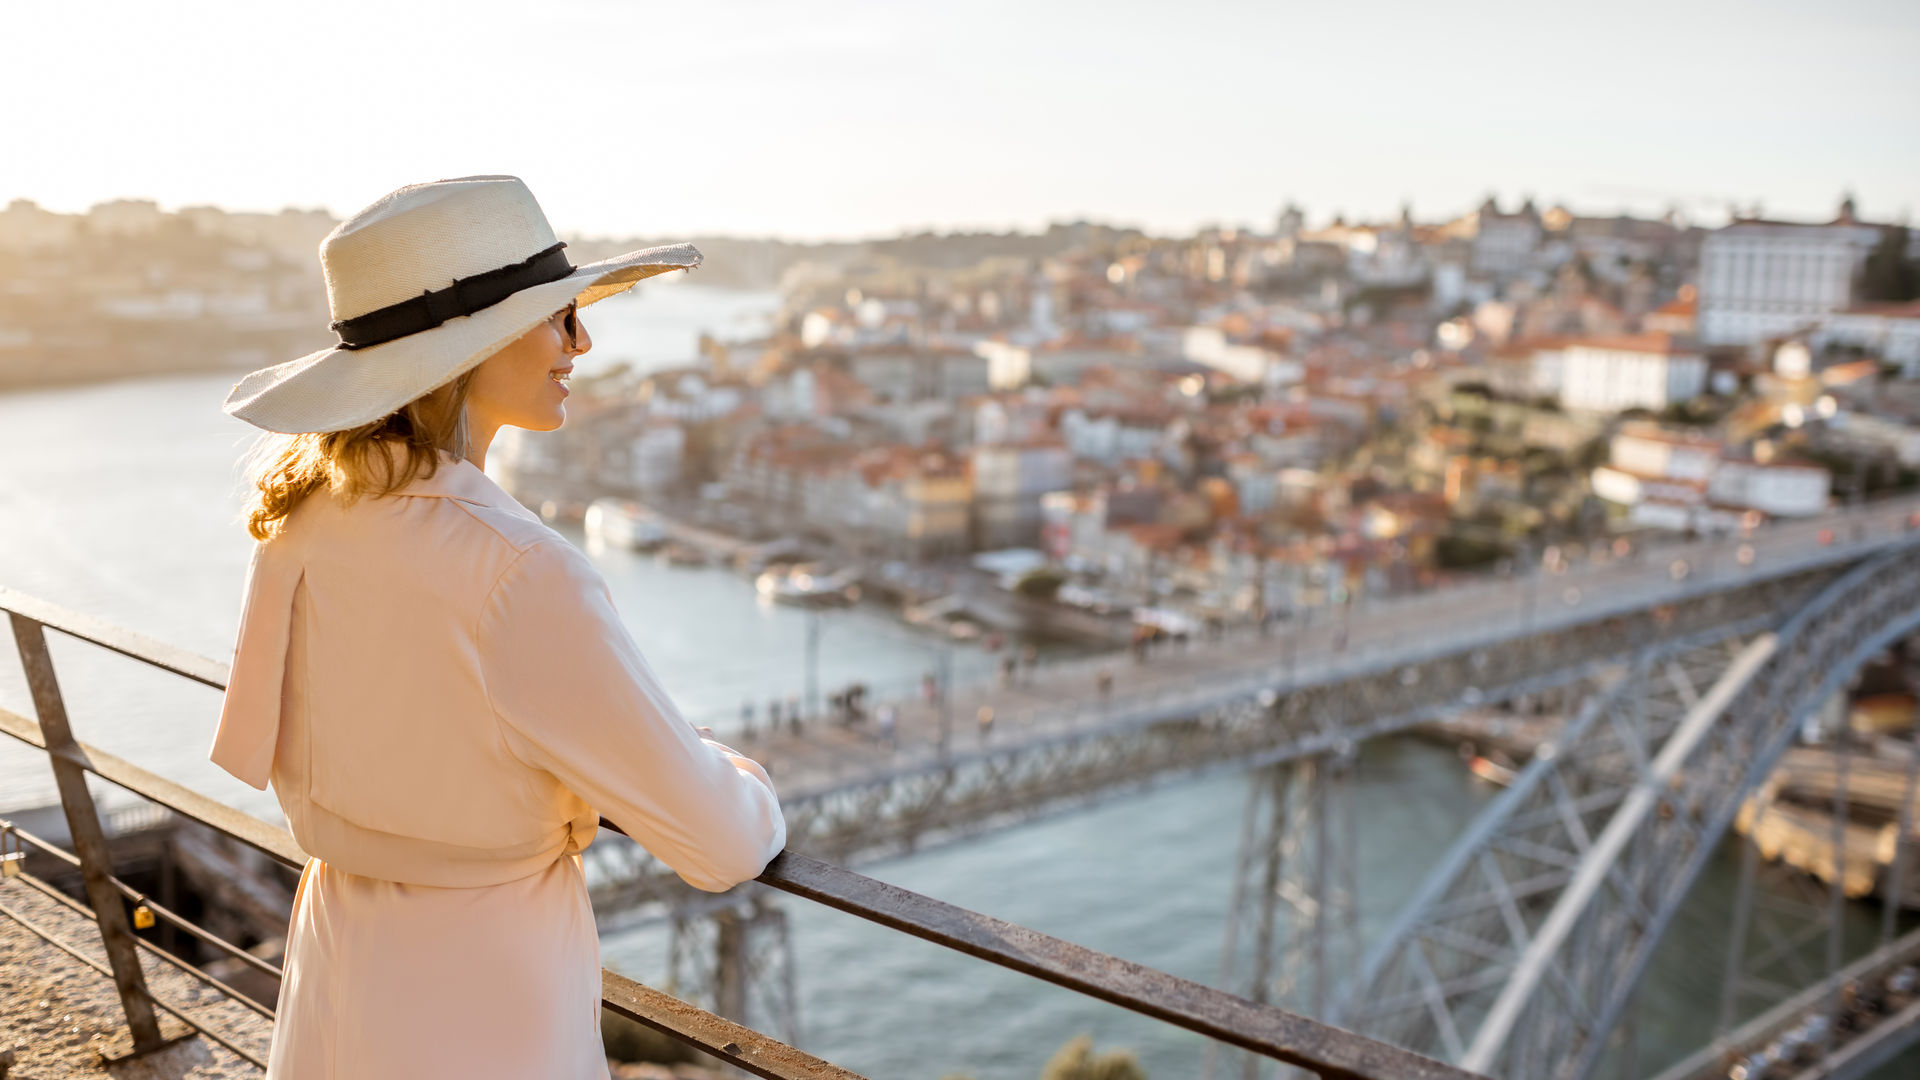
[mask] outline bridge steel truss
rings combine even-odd
[[[1493,1076],[1583,1078],[1593,1075],[1663,934],[1745,799],[1767,778],[1805,720],[1838,692],[1868,660],[1920,627],[1920,546],[1908,542],[1854,568],[1826,586],[1777,627],[1743,643],[1722,634],[1636,651],[1625,673],[1587,703],[1561,736],[1543,750],[1440,863],[1363,964],[1361,978],[1342,998],[1332,1020]]]

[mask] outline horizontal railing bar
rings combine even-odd
[[[705,1011],[685,1001],[603,968],[603,1004],[614,1012],[681,1041],[767,1080],[865,1080],[863,1076],[787,1045],[743,1025]]]
[[[208,825],[260,851],[295,870],[303,868],[307,855],[287,832],[81,741],[76,752],[65,755],[65,759],[96,775],[179,814]],[[50,754],[37,721],[0,708],[0,731]]]
[[[155,1006],[170,1013],[200,1034],[214,1041],[231,1052],[265,1071],[268,1063],[211,1030],[178,1008],[160,1000],[150,992],[146,996]],[[0,914],[12,919],[40,938],[103,975],[112,978],[112,971],[105,965],[93,960],[4,904],[0,904]]]
[[[283,977],[281,969],[235,945],[204,930],[114,875],[109,874],[108,879],[128,900],[148,907],[155,915],[208,944],[277,979]],[[77,870],[82,866],[78,856],[0,818],[0,829],[9,832],[42,851]]]
[[[216,689],[225,689],[231,667],[189,651],[0,585],[0,610],[19,614],[49,628]]]
[[[268,1020],[276,1019],[274,1010],[257,1001],[197,966],[150,941],[136,935],[135,942],[165,962],[214,987],[243,1006]],[[93,910],[44,881],[24,873],[16,878],[53,900],[90,919],[95,919]]]
[[[1472,1080],[1476,1075],[1404,1049],[1273,1007],[906,890],[788,850],[776,856],[757,880],[769,886],[1212,1038],[1317,1072],[1326,1080]]]

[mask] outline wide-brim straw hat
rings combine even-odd
[[[296,359],[251,372],[231,388],[222,410],[261,429],[290,434],[346,430],[376,421],[468,370],[572,303],[587,306],[659,273],[699,266],[702,256],[690,243],[657,246],[574,267],[526,184],[515,176],[486,174],[400,187],[344,221],[324,238],[319,249],[337,344]]]

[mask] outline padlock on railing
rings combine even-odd
[[[10,824],[0,827],[0,879],[17,877],[24,869],[25,855],[20,838]]]
[[[151,929],[155,924],[155,918],[151,909],[145,904],[139,904],[133,910],[133,924],[135,929]]]

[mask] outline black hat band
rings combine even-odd
[[[470,315],[498,303],[517,292],[564,278],[575,271],[562,250],[567,244],[560,242],[520,262],[452,281],[450,285],[352,318],[330,322],[330,328],[340,336],[339,349],[351,350],[370,347],[439,326],[452,318]]]

